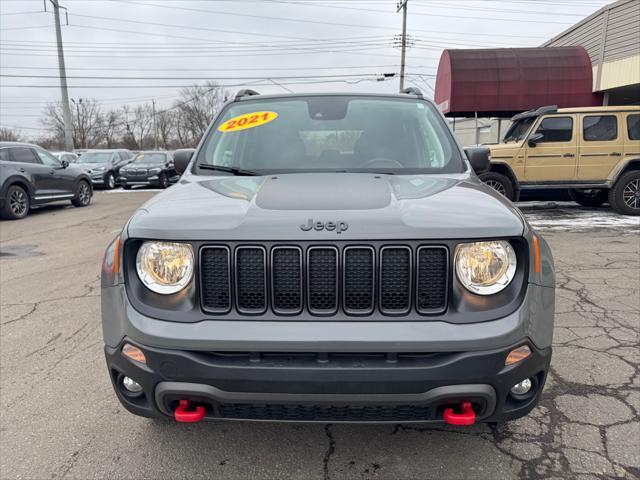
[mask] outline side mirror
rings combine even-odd
[[[69,165],[69,161],[67,160],[61,160],[61,165],[63,169],[66,169]]]
[[[193,155],[193,151],[176,151],[174,154],[174,167],[178,174],[183,174],[187,168],[188,165]]]
[[[487,147],[469,147],[464,150],[467,157],[472,167],[476,174],[480,174],[486,172],[490,169],[490,149]]]
[[[544,138],[544,134],[540,133],[534,133],[528,138],[528,142],[527,142],[529,147],[536,147],[537,144]]]

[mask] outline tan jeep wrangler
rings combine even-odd
[[[640,215],[640,106],[561,108],[544,107],[516,115],[501,144],[490,145],[492,160],[490,171],[480,175],[484,181],[511,200],[517,200],[521,190],[557,188],[570,189],[571,197],[578,203],[585,206],[598,206],[608,201],[614,210],[622,214]]]

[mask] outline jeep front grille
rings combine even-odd
[[[422,315],[442,314],[447,308],[449,276],[449,251],[444,245],[421,245],[417,246],[393,245],[374,246],[353,244],[355,245],[272,245],[222,245],[202,246],[200,253],[200,285],[202,306],[205,311],[216,314],[235,313],[241,315],[262,315],[269,311],[278,316],[356,316],[365,317],[377,314],[385,316],[406,316],[413,312]]]

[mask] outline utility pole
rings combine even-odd
[[[62,40],[59,9],[60,8],[58,0],[49,0],[54,8],[55,25],[56,31],[59,71],[62,100],[65,140],[65,151],[73,151],[74,147],[73,142],[71,114],[69,104],[67,81]],[[45,11],[46,9],[46,2],[45,4]]]
[[[403,12],[403,29],[402,33],[401,54],[400,84],[399,88],[400,92],[404,89],[405,69],[405,59],[407,39],[406,38],[407,8],[408,0],[403,0],[398,3],[397,8],[398,13],[402,8]]]
[[[152,99],[152,114],[153,118],[154,138],[154,149],[158,151],[157,132],[156,112],[155,110],[155,99]]]
[[[80,148],[86,148],[86,139],[84,129],[82,125],[80,114],[80,105],[83,99],[79,98],[77,103],[72,97],[71,101],[76,107],[76,111],[77,115],[76,120],[78,128],[78,133],[77,138]]]

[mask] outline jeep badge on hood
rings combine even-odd
[[[312,229],[319,231],[325,230],[330,231],[335,231],[339,234],[347,230],[349,226],[347,222],[341,221],[329,221],[325,222],[319,221],[314,222],[312,218],[308,219],[306,224],[301,224],[300,229],[304,231],[309,231]]]

